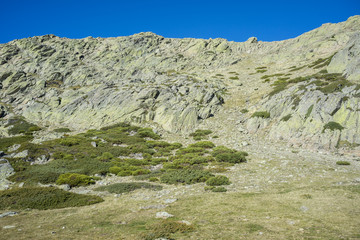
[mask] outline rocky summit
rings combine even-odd
[[[234,42],[223,39],[165,38],[150,32],[146,32],[124,37],[71,39],[48,35],[16,40],[0,45],[0,203],[3,236],[7,239],[118,239],[359,239],[360,108],[360,16],[353,16],[344,22],[333,24],[328,23],[292,39],[266,43],[253,36],[244,42]]]

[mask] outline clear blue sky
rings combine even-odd
[[[88,36],[99,37],[109,37],[124,36],[146,31],[150,31],[165,37],[224,38],[234,41],[244,41],[255,35],[259,40],[266,41],[282,40],[294,37],[320,26],[324,23],[330,22],[334,23],[344,21],[351,16],[360,14],[360,0],[343,0],[339,1],[327,0],[270,1],[252,0],[241,1],[227,0],[210,1],[185,0],[179,1],[135,0],[121,1],[109,0],[89,1],[75,0],[49,0],[45,1],[29,0],[0,0],[0,44],[16,39],[40,35],[53,34],[61,37],[76,38],[83,38]]]

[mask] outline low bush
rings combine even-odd
[[[270,113],[265,111],[259,111],[261,112],[256,112],[251,116],[252,118],[256,117],[265,118],[270,118]]]
[[[68,184],[70,187],[85,186],[95,183],[94,178],[83,174],[71,173],[64,173],[66,174],[61,174],[58,178],[56,182],[56,184],[60,185],[63,184]]]
[[[201,170],[191,169],[183,169],[181,170],[170,170],[164,173],[160,178],[161,182],[169,184],[177,184],[179,183],[192,184],[200,182],[204,182],[214,175],[209,172]]]
[[[215,159],[220,162],[224,162],[235,163],[233,164],[237,163],[246,162],[246,156],[244,152],[236,152],[232,153],[224,153],[216,155]]]
[[[8,190],[0,191],[0,209],[4,210],[5,209],[40,209],[40,210],[83,206],[98,203],[103,201],[103,199],[97,196],[77,194],[51,187],[42,188],[42,187],[26,187],[22,188],[15,188]]]
[[[53,132],[64,133],[70,132],[72,131],[68,128],[58,128],[53,130],[55,131]]]
[[[223,146],[219,146],[215,148],[214,147],[212,154],[212,155],[217,161],[222,162],[237,163],[246,162],[246,156],[248,156],[248,153],[240,151],[233,150]]]
[[[285,116],[280,120],[283,121],[288,121],[292,116],[292,114],[289,114]]]
[[[205,191],[220,192],[225,192],[228,190],[224,187],[220,186],[221,187],[209,186],[205,186],[204,189]]]
[[[149,232],[147,233],[142,234],[142,238],[146,240],[160,239],[164,239],[164,238],[168,239],[172,239],[171,235],[175,233],[181,233],[190,232],[194,230],[194,228],[192,225],[188,225],[185,223],[173,220],[167,219],[165,219],[153,224],[148,227]]]
[[[158,185],[156,185],[144,182],[131,182],[129,183],[117,183],[105,186],[102,186],[94,189],[94,190],[99,191],[107,191],[111,193],[120,194],[134,191],[137,189],[145,189],[158,190],[162,190],[162,186]]]
[[[142,138],[148,137],[153,139],[156,140],[160,139],[160,136],[154,133],[152,129],[150,128],[141,128],[143,129],[139,129],[137,134]]]
[[[71,146],[78,145],[80,144],[81,140],[80,138],[70,137],[66,137],[68,138],[61,139],[60,142],[61,145],[69,147]]]
[[[216,187],[211,190],[213,192],[227,192],[227,189],[225,187],[219,186],[221,187]]]
[[[28,128],[29,133],[30,132],[39,131],[42,129],[38,126],[32,126]]]
[[[103,152],[101,156],[97,157],[97,160],[104,162],[108,162],[115,157],[110,153],[108,152]]]
[[[195,139],[193,140],[199,140],[206,139],[208,135],[212,133],[212,131],[210,130],[201,130],[199,129],[194,132],[189,135]]]
[[[207,180],[206,183],[206,184],[210,186],[214,186],[229,185],[230,183],[229,179],[225,176],[220,175],[218,176],[212,177]]]
[[[8,130],[9,134],[13,135],[23,133],[30,131],[29,129],[33,127],[33,129],[37,129],[39,127],[34,124],[30,123],[29,123],[21,117],[16,117],[8,120],[8,124],[4,127],[8,127],[13,126]]]
[[[200,148],[214,148],[215,146],[215,144],[209,141],[202,141],[189,145],[189,147]]]
[[[203,149],[205,148],[199,147],[193,147],[189,146],[186,148],[184,148],[177,150],[176,155],[183,155],[189,153],[198,153],[203,154],[205,150]]]
[[[7,151],[7,149],[15,144],[22,144],[22,143],[31,141],[34,138],[31,136],[14,136],[16,137],[0,138],[0,151],[8,152]]]
[[[326,129],[330,129],[332,131],[336,130],[340,130],[340,131],[344,129],[344,127],[339,124],[340,123],[334,122],[331,121],[324,125],[323,131],[324,133]]]
[[[336,164],[339,165],[350,165],[350,162],[346,161],[337,161]]]

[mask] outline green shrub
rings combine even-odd
[[[305,119],[306,119],[310,116],[313,109],[314,105],[311,105],[308,109],[306,115],[305,114]]]
[[[188,146],[190,147],[180,149],[176,151],[176,155],[183,155],[189,153],[198,153],[203,154],[205,150],[203,149],[205,148],[199,147],[194,147]]]
[[[29,128],[33,127],[37,127],[37,126],[31,123],[29,123],[26,121],[21,117],[16,117],[8,120],[8,124],[4,127],[10,127],[11,125],[13,126],[12,128],[8,130],[9,134],[15,135],[16,134],[24,133],[29,131]]]
[[[222,186],[218,187],[212,186],[205,186],[204,189],[205,191],[220,192],[226,192],[227,190],[226,188]]]
[[[142,234],[141,237],[145,240],[161,239],[165,238],[168,239],[172,239],[171,235],[175,233],[181,233],[190,232],[194,230],[194,227],[191,225],[177,221],[168,219],[165,219],[153,224],[148,227],[149,232],[147,233]]]
[[[29,133],[30,132],[39,131],[42,129],[40,127],[36,126],[32,126],[28,128]]]
[[[248,112],[250,112],[246,109],[242,109],[240,112],[244,114]]]
[[[107,191],[111,193],[120,194],[129,192],[134,191],[137,189],[141,189],[162,190],[162,186],[158,185],[156,185],[144,182],[133,182],[129,183],[117,183],[105,186],[98,187],[93,190],[100,191]]]
[[[148,137],[153,139],[155,140],[160,139],[160,136],[154,133],[152,129],[150,128],[141,128],[143,129],[139,129],[137,134],[142,138]]]
[[[194,148],[214,148],[215,146],[215,144],[209,141],[202,141],[200,142],[199,142],[189,145],[189,147]]]
[[[233,153],[228,153],[218,154],[215,158],[217,161],[222,162],[237,163],[246,162],[246,155],[242,152],[237,152]]]
[[[53,132],[64,133],[70,132],[72,131],[68,128],[58,128],[53,130],[55,131]]]
[[[165,172],[160,178],[161,182],[169,184],[177,184],[179,183],[192,184],[200,182],[204,182],[208,179],[214,175],[209,172],[201,170],[189,169],[184,169],[180,170],[173,170]]]
[[[149,180],[151,182],[155,182],[159,181],[159,178],[155,177],[150,177]]]
[[[120,167],[116,166],[113,166],[109,168],[109,172],[116,175],[121,171],[124,170]]]
[[[215,147],[212,153],[213,156],[217,161],[222,162],[237,163],[246,162],[246,156],[248,156],[249,155],[245,152],[239,152],[235,150],[231,149],[228,148],[223,146]]]
[[[61,174],[55,183],[60,185],[63,184],[67,184],[71,187],[82,186],[90,185],[95,183],[94,178],[86,175],[74,173],[64,173],[66,174]]]
[[[61,139],[60,142],[61,145],[69,147],[71,146],[78,145],[80,144],[81,140],[80,138],[70,137],[66,137],[68,138]]]
[[[116,128],[126,128],[130,127],[130,124],[122,122],[118,123],[104,127],[103,126],[100,130],[104,131],[109,130]],[[135,127],[137,131],[138,128],[139,127]]]
[[[29,188],[25,187],[23,188],[15,188],[8,190],[0,191],[0,209],[4,210],[5,209],[40,209],[40,210],[83,206],[98,203],[103,201],[103,199],[97,196],[93,196],[87,195],[77,194],[51,187],[33,187]]]
[[[245,152],[238,151],[224,147],[225,146],[219,146],[213,149],[212,155],[217,161],[222,162],[237,163],[246,162],[246,156],[248,156],[249,155]]]
[[[31,141],[34,138],[31,136],[14,136],[16,137],[0,138],[0,151],[8,152],[7,151],[7,149],[15,144],[20,144]]]
[[[289,114],[285,116],[280,120],[283,121],[288,121],[292,116],[292,114]]]
[[[221,187],[216,187],[211,190],[213,192],[227,192],[227,189],[225,187],[219,186]]]
[[[132,172],[133,177],[134,176],[148,174],[151,172],[149,169],[138,169]]]
[[[225,176],[221,175],[213,177],[212,177],[207,180],[206,183],[206,184],[210,186],[214,186],[229,185],[230,183],[229,179]]]
[[[97,160],[104,162],[108,162],[115,157],[110,153],[108,152],[103,152],[101,156],[97,157]]]
[[[205,139],[208,135],[212,133],[212,131],[210,130],[201,130],[199,129],[194,132],[189,135],[191,136],[195,139],[193,140],[200,140]]]
[[[330,129],[332,131],[336,130],[340,130],[340,131],[344,129],[344,127],[339,124],[340,123],[334,122],[331,121],[324,125],[323,132],[327,129]]]
[[[87,158],[79,158],[77,160],[69,159],[58,159],[51,161],[46,164],[40,165],[31,165],[27,164],[23,170],[18,172],[8,178],[12,180],[10,181],[21,182],[38,183],[47,184],[56,182],[57,178],[62,174],[71,172],[76,173],[87,175],[101,174],[103,175],[107,173],[112,164],[108,162],[100,162],[95,159]]]
[[[228,78],[231,80],[239,80],[239,77],[237,76],[232,76]]]
[[[265,111],[259,111],[261,112],[256,112],[251,116],[252,118],[255,117],[266,118],[270,118],[270,113]]]
[[[350,165],[350,162],[346,161],[337,161],[336,164],[339,165]]]
[[[167,142],[163,141],[148,141],[146,142],[148,146],[148,147],[153,148],[157,147],[161,148],[165,148],[171,146],[171,144]]]
[[[123,169],[117,173],[118,176],[123,177],[127,176],[131,176],[133,172],[129,170],[123,170]]]

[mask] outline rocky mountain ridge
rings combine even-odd
[[[250,134],[266,135],[271,139],[284,140],[297,145],[305,145],[331,149],[344,145],[353,147],[360,143],[359,134],[359,88],[359,40],[360,16],[353,16],[343,23],[327,24],[293,39],[275,42],[262,42],[253,37],[242,43],[231,42],[224,39],[175,39],[165,38],[152,33],[142,33],[127,37],[71,39],[61,38],[52,35],[16,40],[0,46],[0,64],[2,135],[8,135],[8,119],[19,114],[29,121],[50,129],[65,126],[79,131],[90,128],[95,128],[122,121],[145,123],[167,131],[178,133],[188,133],[210,120],[212,116],[223,118],[226,127],[226,115],[221,114],[224,109],[236,110],[242,121],[240,125]],[[335,122],[345,129],[323,129],[328,122]],[[344,85],[329,92],[320,90],[334,83]],[[271,113],[268,118],[252,116],[259,111]],[[341,73],[333,79],[330,73]],[[297,77],[309,77],[300,81]],[[281,120],[291,115],[287,121]]]

